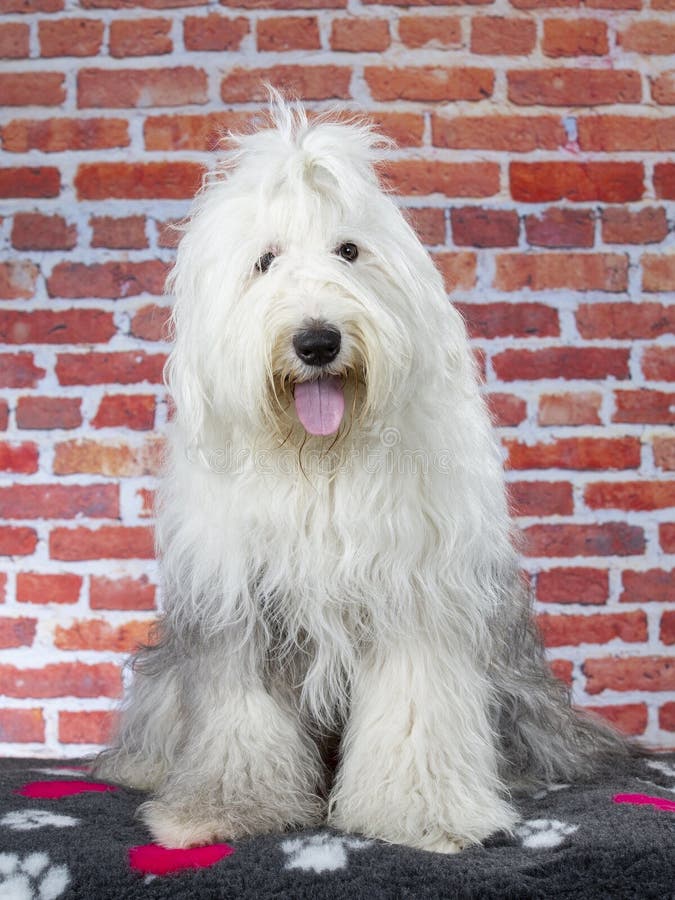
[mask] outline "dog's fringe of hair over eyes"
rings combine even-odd
[[[158,792],[143,814],[157,837],[171,845],[318,822],[325,813],[326,784],[316,736],[343,728],[341,763],[327,809],[331,824],[427,849],[448,851],[514,824],[508,789],[537,781],[590,777],[628,749],[612,731],[573,715],[565,692],[549,673],[530,620],[530,600],[522,585],[506,499],[500,452],[478,384],[475,363],[460,314],[448,303],[441,276],[393,201],[378,185],[375,165],[384,146],[369,126],[315,119],[275,98],[270,128],[233,138],[233,154],[206,179],[186,224],[168,287],[175,295],[172,323],[175,341],[165,371],[177,412],[168,434],[168,460],[158,497],[157,526],[165,605],[156,646],[143,651],[118,742],[98,763],[101,774]],[[346,416],[338,434],[325,439],[306,433],[293,413],[292,383],[314,377],[293,352],[292,335],[308,321],[330,321],[343,336],[334,371],[344,382]],[[211,457],[227,447],[241,462],[238,468],[209,466]],[[334,251],[345,240],[359,246],[358,261],[353,266]],[[329,458],[328,447],[336,460],[327,477],[313,468],[312,458]],[[276,256],[264,274],[255,264],[272,247]],[[426,466],[405,468],[421,455]]]

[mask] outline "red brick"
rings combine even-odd
[[[642,359],[642,370],[645,377],[650,380],[661,381],[675,381],[675,351],[672,346],[668,347],[653,346],[645,348]]]
[[[36,472],[38,468],[38,449],[37,445],[31,442],[15,443],[0,441],[0,472],[8,472],[20,474],[32,474]]]
[[[428,246],[435,246],[444,244],[446,231],[444,210],[437,208],[408,208],[403,211],[406,218],[422,243]]]
[[[491,17],[474,17],[471,21],[471,39],[470,48],[472,53],[488,55],[506,55],[513,56],[530,54],[534,48],[536,40],[536,22],[532,19],[522,18],[490,16]]]
[[[537,291],[567,289],[583,291],[592,290],[611,292],[624,292],[628,285],[628,257],[622,254],[597,254],[546,253],[504,254],[496,258],[495,288],[505,291],[519,291],[526,288]]]
[[[102,162],[79,165],[75,179],[78,200],[127,199],[188,199],[193,197],[201,184],[203,168],[199,163],[169,161],[144,163]]]
[[[40,52],[43,57],[55,57],[66,56],[79,57],[90,56],[98,54],[102,45],[104,26],[103,22],[90,18],[70,18],[57,20],[41,20],[38,24],[38,32],[40,47]]]
[[[643,703],[632,704],[586,707],[586,710],[603,718],[625,735],[632,736],[642,735],[646,729],[648,718],[647,706]]]
[[[526,419],[527,408],[525,400],[515,395],[498,392],[494,392],[484,396],[488,406],[491,418],[495,426],[500,427],[516,426],[522,423]]]
[[[665,200],[675,200],[675,166],[670,163],[664,163],[654,166],[654,188],[657,197],[661,197]]]
[[[644,191],[644,173],[643,164],[639,162],[533,162],[523,163],[513,162],[509,167],[511,194],[515,200],[537,203],[564,200],[579,202],[594,200],[613,203],[634,201],[642,198]]]
[[[92,576],[90,590],[90,608],[95,609],[122,610],[151,610],[156,608],[156,586],[149,582],[146,576],[136,579],[125,577],[108,578],[101,576]]]
[[[659,526],[659,541],[662,551],[669,553],[675,553],[675,524],[671,523],[661,523]]]
[[[631,526],[622,522],[611,522],[595,525],[571,524],[536,524],[524,529],[524,555],[532,557],[620,556],[641,555],[645,552],[645,541],[643,529],[637,526]]]
[[[457,17],[445,16],[402,16],[399,21],[399,36],[401,41],[405,46],[410,48],[433,47],[442,49],[459,48],[462,44],[461,20]]]
[[[667,306],[650,302],[628,303],[603,303],[581,304],[576,313],[577,326],[582,337],[589,339],[613,338],[627,340],[656,337],[660,335],[675,333],[675,306]]]
[[[661,615],[661,624],[659,628],[659,638],[662,644],[666,644],[668,646],[675,643],[675,609],[669,609]]]
[[[50,558],[68,561],[95,559],[125,559],[129,558],[150,559],[154,557],[153,531],[145,526],[104,526],[94,530],[83,527],[73,528],[56,528],[52,530],[49,540]]]
[[[228,111],[196,115],[164,115],[148,117],[144,124],[144,135],[146,150],[177,150],[186,149],[211,151],[217,148],[224,135],[229,131],[240,132],[246,130],[251,118],[251,114]]]
[[[156,221],[157,235],[158,246],[163,248],[176,249],[182,236],[181,226],[183,222],[179,219],[172,219],[165,221]]]
[[[538,416],[537,422],[541,426],[558,426],[562,425],[571,426],[590,424],[603,424],[599,414],[602,401],[602,394],[595,392],[576,392],[574,393],[550,394],[543,394],[539,399]]]
[[[432,66],[398,68],[366,66],[364,70],[364,76],[373,100],[382,101],[402,100],[437,101],[481,100],[491,96],[494,85],[494,72],[487,68],[455,68]]]
[[[507,487],[509,500],[513,515],[518,517],[533,516],[568,515],[573,513],[573,504],[572,485],[568,482],[510,482]]]
[[[0,340],[7,344],[42,343],[66,344],[79,343],[106,343],[116,332],[112,313],[97,309],[68,309],[57,312],[43,309],[38,309],[31,312],[0,310]]]
[[[664,703],[659,709],[659,727],[664,730],[669,731],[675,731],[675,701]]]
[[[116,394],[103,397],[91,425],[96,428],[112,427],[119,428],[128,428],[134,430],[151,430],[154,426],[156,398],[152,395],[144,395],[138,394],[126,395]]]
[[[643,571],[633,571],[627,570],[622,573],[622,592],[619,598],[620,602],[640,603],[651,602],[672,602],[675,598],[675,569],[668,571],[660,569],[652,569]]]
[[[47,574],[23,572],[17,574],[17,601],[24,603],[35,603],[42,604],[51,603],[72,604],[78,601],[82,584],[82,577],[71,573]]]
[[[60,191],[60,170],[50,166],[40,167],[12,167],[0,169],[0,198],[45,198],[58,196]]]
[[[29,56],[29,26],[24,23],[13,22],[0,25],[0,57],[7,59],[15,59],[24,58]]]
[[[584,491],[584,498],[587,505],[594,509],[611,508],[632,511],[639,511],[659,509],[675,506],[675,481],[657,482],[639,481],[629,482],[602,482],[587,484]]]
[[[583,470],[630,469],[640,467],[640,442],[638,438],[629,437],[621,438],[578,438],[561,438],[547,443],[527,444],[523,442],[508,439],[503,442],[508,452],[508,466],[513,469],[530,469],[557,468]]]
[[[170,19],[152,18],[153,19],[113,20],[110,25],[109,44],[109,52],[112,57],[117,58],[158,55],[172,53],[173,45],[170,35],[172,23]]]
[[[22,484],[8,487],[0,487],[0,516],[11,519],[74,518],[81,515],[91,518],[119,518],[119,490],[116,484],[71,485],[55,484]]]
[[[0,400],[0,430],[4,431],[8,428],[9,409],[8,404],[6,400]]]
[[[569,686],[571,686],[573,681],[573,663],[567,660],[551,660],[549,663],[550,669],[555,677]]]
[[[498,247],[517,246],[519,233],[519,222],[518,213],[514,210],[493,210],[474,207],[464,207],[451,210],[452,231],[454,244],[460,246],[491,247]]]
[[[313,50],[320,49],[321,45],[317,17],[307,17],[288,16],[266,19],[259,19],[257,23],[257,51],[268,51]]]
[[[145,228],[145,216],[140,215],[117,218],[108,216],[94,217],[90,220],[92,231],[91,247],[103,247],[113,249],[143,249],[148,247],[148,241]]]
[[[415,196],[439,193],[449,197],[486,197],[493,196],[499,192],[499,167],[497,163],[487,162],[472,162],[456,163],[417,159],[389,161],[382,166],[383,177],[393,191],[399,194],[410,196]]]
[[[647,638],[647,620],[644,611],[636,611],[631,613],[563,615],[540,614],[536,619],[546,647],[575,646],[588,643],[603,644],[617,638],[625,642],[644,642]]]
[[[56,372],[60,385],[85,384],[127,384],[145,381],[158,384],[162,383],[162,370],[167,356],[160,354],[147,354],[142,351],[122,351],[113,353],[58,354],[56,365]]]
[[[47,281],[47,289],[50,296],[77,299],[87,297],[97,297],[115,299],[147,293],[161,295],[164,289],[164,283],[168,269],[167,264],[159,260],[148,260],[140,262],[113,262],[89,265],[81,263],[68,262],[60,263],[55,267]]]
[[[206,16],[187,16],[184,20],[183,25],[184,41],[186,49],[192,51],[229,51],[238,50],[244,37],[248,34],[250,28],[248,19],[244,17],[228,18],[215,14],[210,14]]]
[[[675,51],[675,24],[660,19],[648,21],[633,21],[624,30],[620,30],[617,35],[617,43],[625,52],[633,52],[646,55],[662,55],[671,56]]]
[[[568,57],[582,55],[605,56],[609,49],[607,34],[607,26],[604,22],[584,18],[579,20],[559,19],[545,19],[543,25],[544,27],[542,45],[543,52],[549,57]]]
[[[641,389],[620,391],[615,392],[616,410],[612,418],[613,422],[656,424],[675,424],[675,393],[671,393]]]
[[[509,116],[505,115],[448,117],[438,114],[432,114],[432,141],[434,146],[461,149],[485,149],[510,152],[528,152],[539,148],[553,150],[559,149],[567,140],[565,131],[559,117],[547,116]]]
[[[477,261],[475,253],[463,252],[454,253],[450,252],[439,252],[432,255],[433,260],[442,275],[445,287],[448,292],[456,290],[468,290],[474,287],[476,282],[476,271]]]
[[[35,365],[33,353],[22,353],[12,354],[3,352],[0,356],[0,387],[21,388],[36,387],[41,378],[46,374],[45,370]]]
[[[655,656],[644,657],[589,659],[583,664],[582,669],[587,678],[586,691],[590,694],[596,694],[605,690],[624,691],[658,691],[675,690],[675,659]]]
[[[134,493],[139,500],[141,505],[138,514],[140,518],[150,518],[154,517],[155,497],[155,492],[152,490],[141,488]]]
[[[18,399],[16,414],[17,427],[21,429],[36,429],[45,430],[78,428],[82,423],[81,402],[79,398],[25,396]]]
[[[32,646],[35,637],[37,621],[36,619],[23,617],[19,618],[7,617],[0,617],[0,649],[5,649]]]
[[[333,19],[330,38],[330,46],[333,51],[354,52],[381,52],[387,49],[392,44],[387,19],[351,18]],[[402,19],[399,27],[402,27]]]
[[[178,7],[190,7],[206,5],[207,0],[80,0],[80,5],[86,9],[124,9],[138,7],[153,9],[170,9]]]
[[[46,215],[39,213],[15,213],[11,237],[13,248],[20,250],[68,250],[73,248],[77,241],[77,230],[75,225],[69,225],[61,215]]]
[[[491,339],[508,336],[526,337],[533,336],[539,337],[558,336],[560,332],[557,311],[544,304],[534,303],[521,303],[494,302],[490,303],[455,303],[465,320],[470,337]]]
[[[26,527],[4,526],[0,526],[0,556],[29,555],[33,554],[37,545],[37,535],[34,529]]]
[[[349,67],[332,65],[278,65],[267,68],[236,67],[230,70],[221,83],[220,97],[223,101],[229,103],[254,102],[267,102],[266,82],[301,100],[346,99],[351,98],[350,85],[352,72]]]
[[[675,253],[666,255],[652,254],[644,254],[642,258],[642,270],[643,274],[642,283],[643,290],[649,292],[658,292],[675,291]]]
[[[675,471],[675,436],[657,436],[653,437],[653,449],[655,465],[659,468],[671,471]]]
[[[208,99],[206,73],[200,69],[184,66],[164,69],[80,69],[77,78],[77,102],[79,108],[138,108],[172,106],[207,103]]]
[[[128,621],[121,625],[115,626],[104,620],[77,620],[67,628],[57,624],[54,634],[54,645],[60,650],[87,650],[121,652],[129,653],[138,649],[140,645],[148,643],[153,621]]]
[[[675,149],[675,118],[636,116],[605,115],[581,117],[577,120],[579,146],[584,150],[609,152],[639,150],[662,151]]]
[[[660,243],[668,235],[668,224],[664,207],[647,207],[634,212],[624,208],[610,208],[603,210],[601,215],[603,240],[608,243],[635,244]]]
[[[321,9],[325,8],[330,9],[344,9],[347,5],[347,0],[262,0],[220,0],[221,5],[231,7],[259,10],[260,8],[269,9],[287,10],[292,9]]]
[[[606,603],[609,595],[609,578],[607,570],[582,567],[571,567],[569,568],[556,568],[545,571],[539,572],[536,579],[536,597],[539,602],[562,603],[589,605],[602,605]]]
[[[527,241],[532,246],[540,246],[553,248],[582,247],[588,248],[594,246],[594,213],[590,210],[583,210],[560,208],[549,208],[537,215],[529,215],[525,217],[525,226]]]
[[[4,106],[58,106],[62,104],[66,97],[63,74],[58,72],[28,72],[0,73],[0,104]]]
[[[107,744],[112,740],[118,720],[118,714],[112,711],[96,710],[94,711],[60,711],[58,717],[58,740],[62,743],[69,744]]]
[[[162,440],[151,440],[138,447],[122,443],[104,443],[84,438],[56,443],[53,467],[55,475],[65,475],[85,473],[116,477],[126,477],[155,476],[159,474],[163,447]]]
[[[0,665],[0,694],[18,698],[47,698],[68,696],[79,697],[120,697],[122,692],[121,673],[119,666],[111,663],[100,663],[89,665],[79,662],[48,664],[42,668],[21,668],[10,665]]]
[[[539,69],[512,70],[507,73],[508,99],[518,105],[571,106],[576,107],[620,103],[640,103],[642,90],[639,72],[630,70],[549,68]]]
[[[130,326],[130,332],[133,336],[143,340],[152,341],[161,341],[169,339],[167,330],[170,313],[169,307],[162,307],[155,304],[150,304],[139,309],[132,318]]]
[[[45,724],[42,710],[38,708],[31,709],[0,709],[0,741],[11,743],[45,743]]]
[[[504,381],[539,379],[543,378],[584,379],[598,379],[610,377],[624,379],[629,377],[629,351],[623,348],[585,347],[552,347],[536,350],[506,350],[492,357],[493,366],[498,377]]]
[[[16,13],[20,14],[24,13],[41,12],[55,12],[62,11],[65,5],[64,0],[0,0],[0,13]]]
[[[675,103],[675,70],[672,70],[663,72],[658,75],[654,75],[651,79],[651,92],[653,100],[660,104],[671,104]]]
[[[27,260],[14,260],[4,263],[0,263],[0,300],[11,299],[27,299],[33,296],[37,279],[38,269],[34,264]]]
[[[69,150],[102,149],[129,146],[128,124],[125,120],[112,118],[108,119],[87,118],[79,119],[66,119],[51,118],[43,120],[31,120],[23,119],[13,120],[2,129],[3,150],[22,153],[35,148],[46,152],[58,152]]]

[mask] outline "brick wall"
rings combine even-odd
[[[165,356],[163,281],[174,252],[169,224],[184,214],[221,127],[239,127],[259,108],[262,78],[291,90],[314,106],[366,110],[400,144],[385,173],[446,277],[448,289],[464,313],[485,369],[486,390],[503,436],[511,493],[524,530],[524,551],[555,671],[575,687],[575,698],[653,745],[675,745],[675,612],[673,578],[675,547],[674,327],[675,95],[673,0],[389,0],[57,0],[0,0],[0,101],[3,105],[1,161],[0,366],[0,555],[0,753],[72,755],[93,749],[107,734],[120,688],[123,655],[145,636],[158,601],[152,547],[152,494],[167,409],[160,373]]]

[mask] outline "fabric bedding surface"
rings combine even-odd
[[[675,754],[664,754],[632,761],[609,779],[590,785],[557,785],[518,802],[523,817],[513,836],[500,835],[451,857],[418,851],[324,828],[238,840],[185,851],[166,851],[153,845],[150,834],[134,815],[144,795],[91,780],[85,763],[21,759],[0,760],[0,900],[147,900],[231,898],[313,898],[493,898],[523,900],[530,898],[625,898],[671,900],[675,897]]]

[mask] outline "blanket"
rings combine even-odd
[[[178,851],[159,848],[135,814],[143,794],[93,780],[84,764],[22,759],[0,761],[0,900],[137,900],[245,898],[252,900],[378,898],[492,898],[520,900],[539,898],[670,900],[675,896],[675,754],[632,760],[608,779],[588,785],[554,785],[518,802],[523,817],[513,835],[496,835],[484,844],[450,856],[419,851],[325,828],[261,836]]]

